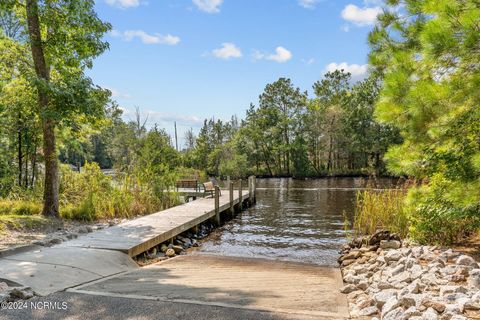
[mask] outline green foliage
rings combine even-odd
[[[125,218],[152,213],[176,204],[178,200],[175,195],[159,189],[158,178],[153,181],[144,178],[150,173],[148,168],[138,176],[133,174],[126,174],[121,178],[114,180],[102,173],[97,163],[86,163],[81,173],[73,172],[68,166],[62,166],[62,177],[60,189],[61,199],[61,205],[60,215],[65,218],[89,221],[110,218]]]
[[[37,215],[41,213],[41,205],[37,202],[26,200],[0,200],[0,215]]]
[[[411,213],[412,226],[410,232],[412,237],[423,243],[449,244],[458,240],[463,236],[470,234],[480,228],[480,215],[478,214],[480,209],[480,194],[478,191],[480,187],[480,183],[466,184],[459,181],[453,181],[446,178],[441,173],[437,173],[430,179],[429,183],[410,191],[408,198],[408,202]]]
[[[238,140],[239,152],[246,154],[249,162],[257,174],[278,175],[292,175],[296,177],[318,176],[342,173],[362,173],[367,172],[384,173],[382,157],[389,145],[401,142],[398,131],[390,125],[381,124],[374,120],[373,112],[382,80],[378,74],[372,74],[366,79],[352,85],[350,75],[342,70],[332,72],[328,72],[322,80],[315,83],[313,87],[316,97],[309,100],[306,94],[294,87],[289,79],[281,79],[266,87],[265,91],[260,97],[260,106],[256,109],[252,104],[239,131]]]
[[[23,200],[0,199],[0,233],[8,229],[15,229],[15,230],[36,228],[49,223],[49,220],[40,215],[42,208],[41,201]]]
[[[369,38],[372,49],[369,62],[380,72],[384,74],[384,83],[375,112],[378,119],[399,129],[404,140],[403,144],[389,149],[386,157],[389,169],[394,173],[409,175],[424,183],[411,190],[408,197],[411,220],[411,236],[423,242],[448,243],[477,227],[480,214],[480,200],[479,196],[480,170],[478,163],[480,152],[480,79],[478,46],[480,42],[478,27],[480,8],[477,1],[470,0],[464,1],[426,1],[396,1],[380,19],[383,23],[371,33]]]
[[[223,161],[219,164],[219,174],[224,177],[229,176],[233,179],[244,178],[248,173],[248,163],[247,156],[243,154],[240,154],[229,148],[225,147],[222,151],[224,153],[223,157]]]

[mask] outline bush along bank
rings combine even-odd
[[[348,296],[351,317],[369,317],[373,319],[392,320],[406,319],[417,320],[423,319],[442,320],[480,319],[480,268],[478,263],[471,257],[455,251],[432,246],[423,246],[417,245],[407,240],[402,241],[398,235],[382,230],[375,233],[371,236],[355,239],[343,247],[339,261],[345,286],[340,291]]]

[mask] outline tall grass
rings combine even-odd
[[[398,234],[402,237],[407,237],[409,230],[409,221],[407,211],[405,205],[405,200],[407,191],[404,187],[400,188],[382,190],[376,189],[368,189],[357,193],[356,200],[354,220],[353,226],[356,234],[372,234],[379,229],[387,229]]]
[[[32,229],[47,223],[47,219],[41,216],[40,215],[42,208],[41,203],[28,200],[18,200],[2,199],[0,202],[0,235],[7,229]]]
[[[86,221],[102,220],[112,218],[128,218],[139,215],[149,214],[175,205],[179,203],[178,197],[175,193],[168,191],[169,186],[176,180],[172,173],[166,179],[159,175],[124,174],[116,179],[104,174],[96,163],[87,163],[81,173],[72,171],[68,166],[62,165],[60,175],[60,214],[62,218]],[[8,199],[0,199],[0,229],[10,227],[29,226],[31,221],[42,218],[40,214],[42,209],[42,194],[40,186],[30,190],[13,190]]]
[[[91,221],[112,218],[125,218],[152,213],[172,206],[178,203],[178,198],[175,193],[168,192],[154,184],[141,177],[130,174],[126,174],[114,182],[112,178],[103,174],[97,164],[93,163],[87,163],[84,168],[83,172],[79,173],[73,172],[67,168],[62,169],[61,198],[61,208],[60,213],[63,218]]]

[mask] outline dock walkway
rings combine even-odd
[[[152,214],[92,233],[71,241],[65,243],[60,246],[115,250],[123,252],[133,257],[190,229],[209,219],[215,218],[217,213],[215,206],[215,197],[209,197],[207,198],[202,198]],[[219,198],[218,214],[221,215],[230,211],[231,205],[235,208],[238,208],[240,201],[240,195],[234,192],[233,203],[231,204],[228,190],[222,190],[222,194]],[[243,203],[249,200],[250,196],[247,190],[243,190],[241,203]]]
[[[138,267],[131,257],[138,255],[210,219],[219,225],[222,217],[228,214],[230,218],[244,206],[254,202],[255,195],[254,178],[249,178],[248,189],[240,188],[234,191],[232,182],[228,190],[221,190],[217,187],[213,197],[202,198],[155,213],[87,234],[51,247],[34,246],[31,250],[24,250],[4,256],[0,255],[0,280],[31,287],[37,294],[44,295],[59,291],[91,281],[123,272],[134,270]]]

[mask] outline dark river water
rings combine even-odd
[[[257,179],[257,204],[239,214],[236,218],[215,232],[202,246],[202,252],[232,256],[255,257],[284,260],[330,266],[334,266],[338,257],[338,251],[342,244],[346,242],[346,233],[344,223],[346,215],[352,222],[356,192],[366,187],[367,181],[363,178],[330,178],[309,180],[282,179]],[[390,179],[381,179],[376,182],[377,187],[391,187],[395,182]]]

